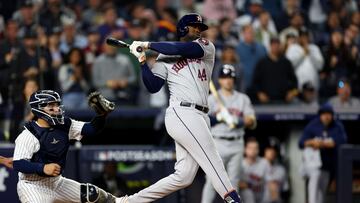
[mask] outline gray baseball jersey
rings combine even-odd
[[[230,114],[241,119],[245,116],[255,116],[255,112],[253,107],[249,98],[246,94],[241,93],[237,91],[233,91],[233,95],[225,97],[222,93],[222,91],[218,90],[219,95],[224,103],[224,105],[228,110]],[[217,124],[212,127],[211,131],[214,137],[235,137],[244,135],[244,128],[239,128],[231,129],[226,123],[222,122]],[[209,102],[209,115],[213,114],[220,109],[219,105],[213,95],[210,95],[208,100]]]
[[[170,95],[170,101],[185,101],[193,103],[204,106],[207,106],[209,90],[209,80],[211,76],[213,70],[214,62],[214,45],[206,39],[201,38],[193,41],[197,43],[203,48],[205,53],[204,57],[197,59],[187,59],[180,56],[168,56],[161,54],[158,56],[157,61],[152,68],[152,72],[157,76],[167,81],[169,87]]]
[[[244,159],[242,163],[243,172],[242,173],[241,179],[246,182],[253,193],[255,198],[255,202],[259,202],[262,200],[264,192],[265,180],[266,174],[269,169],[269,163],[263,158],[258,157],[254,163],[250,164]]]
[[[279,164],[275,164],[271,165],[269,163],[269,167],[266,173],[265,178],[265,184],[269,182],[274,181],[278,183],[279,188],[279,193],[280,195],[281,191],[287,191],[289,188],[289,184],[287,179],[286,172],[285,168],[283,166]],[[263,199],[263,203],[270,203],[274,201],[271,198],[270,192],[268,187],[265,187],[264,195]],[[277,202],[281,202],[281,200],[277,200]]]
[[[202,58],[194,59],[188,59],[178,56],[169,56],[160,54],[152,70],[155,75],[162,78],[167,81],[170,93],[170,104],[166,111],[165,120],[165,125],[168,133],[175,141],[177,161],[175,165],[175,172],[152,185],[129,197],[129,203],[143,203],[152,202],[180,189],[189,186],[195,178],[199,165],[210,178],[213,185],[218,194],[222,197],[234,189],[225,170],[222,160],[216,149],[215,145],[210,132],[210,121],[207,114],[193,107],[196,105],[207,106],[209,90],[209,83],[213,69],[215,54],[215,48],[213,44],[205,39],[198,39],[193,41],[199,44],[203,49],[205,54]],[[189,102],[195,105],[189,107],[181,106],[180,102]]]
[[[19,180],[17,186],[17,191],[21,202],[32,202],[36,203],[49,202],[59,201],[68,202],[80,202],[80,183],[63,177],[61,175],[56,177],[46,177],[40,176],[36,174],[26,174],[19,172]],[[14,161],[23,159],[30,160],[35,153],[40,150],[40,145],[39,141],[29,130],[25,129],[17,138],[15,141],[15,147],[13,159]],[[76,121],[71,119],[71,125],[69,129],[69,139],[73,139],[80,140],[82,137],[81,132],[84,122]]]

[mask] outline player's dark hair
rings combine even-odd
[[[250,137],[246,139],[245,144],[246,145],[249,143],[255,143],[259,144],[256,138],[254,137]]]

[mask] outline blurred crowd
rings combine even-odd
[[[98,90],[106,97],[121,105],[148,107],[162,107],[167,105],[167,92],[163,90],[151,96],[144,87],[139,76],[139,63],[126,49],[118,49],[108,46],[104,42],[107,37],[114,37],[130,43],[135,40],[146,41],[169,41],[176,40],[176,25],[178,18],[186,13],[195,12],[202,14],[209,27],[204,36],[216,45],[216,61],[213,74],[213,81],[217,81],[219,67],[224,64],[233,64],[236,68],[236,89],[249,95],[253,102],[259,104],[289,104],[309,106],[316,106],[328,100],[336,107],[360,107],[360,59],[359,54],[360,42],[359,31],[360,21],[359,2],[354,0],[275,0],[271,1],[255,0],[156,0],[152,1],[140,0],[64,0],[13,0],[0,2],[0,105],[5,109],[10,105],[17,108],[17,115],[23,118],[29,111],[24,104],[30,93],[37,89],[51,89],[61,92],[66,109],[82,109],[87,108],[85,97],[90,91]],[[150,51],[147,55],[151,64],[156,59],[157,54]]]

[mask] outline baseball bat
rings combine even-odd
[[[123,41],[113,38],[109,37],[111,38],[107,38],[106,41],[107,44],[114,47],[125,48],[129,48],[130,46],[129,44]],[[143,50],[143,48],[139,46],[136,49],[137,52],[142,52]]]
[[[212,80],[211,80],[209,84],[209,88],[211,93],[214,95],[215,99],[218,104],[220,108],[220,109],[224,109],[227,113],[225,113],[229,115],[227,116],[231,116],[224,104],[224,103],[220,97],[216,88]],[[228,124],[230,128],[235,128],[235,124],[233,122],[232,124]]]

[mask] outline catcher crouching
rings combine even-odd
[[[106,117],[115,108],[114,104],[103,97],[100,93],[96,92],[90,94],[88,100],[90,106],[96,111],[97,115],[89,122],[78,121],[65,116],[61,102],[61,98],[57,92],[50,90],[41,90],[33,93],[30,98],[29,102],[32,112],[35,116],[33,120],[25,124],[24,129],[15,141],[15,148],[13,158],[1,157],[0,163],[19,172],[19,178],[17,186],[17,192],[21,202],[31,202],[35,203],[50,202],[77,202],[86,203],[90,202],[103,203],[115,203],[115,197],[111,194],[96,186],[89,183],[80,183],[62,176],[65,166],[67,153],[70,145],[70,140],[80,140],[84,137],[94,135],[104,128]]]

